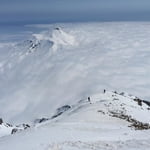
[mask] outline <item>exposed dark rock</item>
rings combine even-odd
[[[26,124],[19,124],[21,125],[17,125],[16,127],[25,129],[30,128],[30,125]]]
[[[13,130],[12,128],[11,134],[15,134],[15,133],[23,131],[23,129],[14,128]]]
[[[137,98],[133,99],[134,101],[138,102],[138,105],[142,106],[142,103],[144,103],[150,107],[150,102],[146,100],[142,100],[142,99],[135,97]]]
[[[65,105],[57,109],[57,111],[55,115],[54,116],[53,115],[51,119],[53,119],[59,116],[63,113],[67,111],[72,107],[68,105]]]
[[[8,123],[5,124],[9,127],[10,127],[14,126]]]
[[[150,129],[150,125],[148,123],[144,123],[137,121],[136,121],[132,123],[130,127],[133,127],[137,130],[145,130]]]
[[[120,105],[120,106],[124,106],[126,104],[123,103],[121,104]]]
[[[117,91],[114,91],[115,94],[118,94]]]
[[[143,100],[143,103],[148,104],[146,105],[150,106],[150,102],[145,100]]]
[[[63,113],[61,112],[59,113],[58,113],[52,116],[51,119],[53,119],[61,115]]]
[[[124,96],[124,94],[126,93],[122,92],[118,95],[120,95]]]
[[[55,30],[60,30],[60,28],[58,27],[56,27]]]
[[[18,132],[28,129],[26,128],[30,128],[30,125],[26,124],[20,124],[22,125],[17,125],[16,127],[12,129],[11,134],[16,134],[14,133]]]
[[[26,124],[22,124],[22,125],[25,131],[27,128],[30,128],[30,125]]]
[[[34,43],[29,47],[33,49],[38,47],[40,44],[41,43],[34,44]]]
[[[15,133],[19,131],[17,130],[19,129],[16,128],[12,129],[11,134],[15,134]]]
[[[36,124],[37,123],[41,123],[46,121],[50,119],[46,118],[40,118],[42,119],[37,119],[33,122]]]
[[[65,105],[57,109],[57,112],[64,112],[71,108],[71,106],[67,105]]]
[[[123,114],[122,112],[118,113],[114,112],[111,111],[110,113],[111,115],[110,116],[122,119],[127,121],[131,123],[132,124],[128,127],[133,127],[137,130],[145,130],[150,129],[150,125],[147,123],[143,123],[139,121],[137,121],[137,120],[132,118],[131,116]]]
[[[132,99],[137,102],[139,106],[142,106],[142,101],[144,101],[138,98],[134,98],[136,99]]]
[[[99,112],[103,114],[105,114],[105,112],[101,110],[96,111]]]

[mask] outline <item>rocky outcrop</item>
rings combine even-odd
[[[34,122],[34,124],[41,123],[45,122],[49,120],[49,118],[43,118],[39,119],[36,119]]]
[[[69,105],[65,105],[57,109],[56,113],[53,117],[52,115],[52,119],[53,119],[59,116],[70,109],[72,107]]]
[[[14,125],[7,123],[4,122],[2,118],[0,118],[0,132],[6,131],[4,132],[6,133],[0,136],[4,136],[16,133],[17,132],[19,132],[27,129],[30,128],[30,125],[26,124]]]
[[[13,128],[11,134],[15,134],[14,133],[22,131],[27,129],[30,128],[30,125],[26,124],[20,124],[22,125],[18,125],[14,127]]]
[[[122,113],[110,112],[110,116],[122,119],[127,121],[131,123],[132,124],[128,126],[131,127],[133,127],[137,130],[145,130],[150,129],[150,124],[146,123],[145,123],[138,121],[130,116],[128,115],[126,115]]]

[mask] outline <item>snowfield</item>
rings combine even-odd
[[[3,118],[4,123],[0,124],[0,150],[21,150],[76,150],[80,149],[85,150],[128,150],[149,150],[150,131],[145,129],[149,129],[150,117],[150,109],[149,105],[150,97],[149,91],[150,85],[150,51],[150,23],[126,22],[118,23],[88,23],[68,24],[34,25],[34,28],[38,28],[39,32],[31,34],[29,39],[6,43],[0,43],[0,118]],[[28,124],[32,126],[28,129],[24,130],[23,124]],[[11,135],[12,129],[18,128],[17,133]],[[7,122],[13,125],[8,127]],[[121,93],[123,91],[132,94]],[[116,92],[109,92],[107,91],[118,91]]]

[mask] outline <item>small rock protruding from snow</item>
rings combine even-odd
[[[31,127],[27,124],[22,124],[20,125],[19,125],[13,128],[11,132],[11,134],[15,134],[16,133],[27,129]]]
[[[17,130],[19,129],[15,128],[13,130],[12,128],[11,134],[13,134],[19,131]]]
[[[34,124],[42,123],[48,121],[50,119],[48,118],[43,118],[39,119],[36,119],[34,122]]]
[[[60,30],[60,28],[58,27],[56,27],[55,30]]]

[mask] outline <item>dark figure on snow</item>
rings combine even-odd
[[[3,122],[3,121],[1,117],[0,120],[0,126]]]
[[[104,88],[104,93],[106,93],[106,90]]]
[[[91,100],[89,96],[88,98],[88,102],[92,103],[91,102]]]

